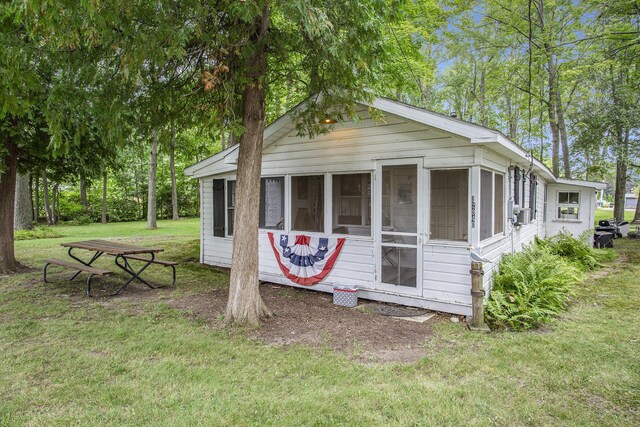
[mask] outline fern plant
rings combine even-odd
[[[573,293],[574,286],[582,280],[582,271],[561,257],[553,253],[549,247],[544,245],[530,245],[521,252],[504,257],[500,264],[498,273],[494,277],[494,283],[490,297],[485,308],[488,322],[495,328],[507,328],[515,330],[521,330],[533,328],[548,322],[566,308]]]
[[[613,256],[613,252],[605,249],[593,249],[589,243],[589,235],[591,231],[584,232],[578,239],[565,229],[556,235],[543,240],[536,237],[536,245],[540,247],[545,247],[549,249],[551,253],[560,256],[575,266],[582,271],[590,271],[602,267],[602,262],[611,260]]]

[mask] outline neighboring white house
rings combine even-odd
[[[338,123],[328,134],[310,138],[297,135],[290,111],[265,129],[260,214],[260,279],[266,281],[297,286],[284,276],[277,263],[266,232],[298,235],[345,237],[346,241],[332,271],[311,289],[332,292],[333,285],[357,285],[360,297],[466,315],[471,314],[471,294],[470,256],[471,250],[493,262],[484,264],[484,288],[490,291],[492,275],[502,255],[519,250],[536,236],[552,235],[564,228],[577,235],[593,227],[597,190],[604,184],[556,178],[546,166],[498,131],[386,99],[377,99],[371,106],[362,104],[359,113],[362,121]],[[201,263],[226,267],[231,265],[236,162],[239,146],[234,146],[188,168],[186,174],[199,179],[201,203]],[[370,106],[384,113],[384,121],[375,122],[368,114]],[[512,215],[514,204],[523,209],[516,215]]]
[[[629,193],[625,194],[625,209],[635,209],[637,204],[638,199],[636,195],[633,193]]]

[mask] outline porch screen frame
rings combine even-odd
[[[425,226],[426,234],[425,242],[438,243],[445,243],[449,245],[466,245],[470,243],[472,238],[471,213],[472,175],[472,167],[448,167],[446,168],[429,168],[427,171],[427,181],[425,187],[426,198],[425,199],[425,208],[428,209]],[[440,171],[467,171],[467,177],[466,210],[466,219],[464,222],[466,229],[467,238],[457,240],[433,237],[432,222],[432,192],[433,172],[438,172]]]

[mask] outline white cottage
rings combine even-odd
[[[260,214],[260,277],[263,281],[298,286],[284,276],[277,263],[267,233],[317,236],[344,237],[345,242],[331,272],[311,289],[332,293],[334,285],[357,285],[361,297],[465,315],[471,315],[471,294],[470,255],[472,251],[493,263],[485,263],[484,287],[490,292],[493,272],[503,254],[518,250],[538,236],[552,235],[565,228],[577,235],[593,227],[598,183],[557,179],[546,166],[498,131],[386,99],[378,99],[371,105],[362,104],[359,113],[362,121],[339,123],[327,134],[311,139],[297,135],[291,111],[265,128]],[[186,174],[199,179],[201,203],[201,263],[230,268],[231,264],[237,145],[188,168]],[[384,113],[384,121],[376,122],[368,114],[370,106]]]

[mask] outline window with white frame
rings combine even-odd
[[[359,173],[357,174],[336,174],[332,176],[332,232],[336,234],[343,234],[371,236],[371,173]]]
[[[319,232],[324,232],[324,175],[313,175],[309,176],[291,176],[291,208],[292,230],[296,231]]]
[[[261,178],[259,216],[259,228],[266,229],[271,229],[284,230],[284,177],[267,177]]]
[[[480,240],[484,240],[500,233],[504,232],[504,175],[487,170],[482,169],[480,176]]]
[[[575,220],[579,219],[579,214],[580,192],[558,191],[557,208],[557,219],[564,220]]]
[[[457,169],[453,170],[430,170],[430,239],[468,241],[468,188],[469,176],[468,169]]]

